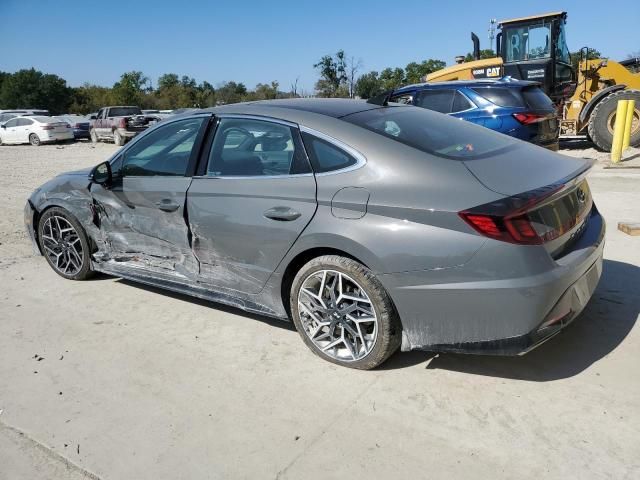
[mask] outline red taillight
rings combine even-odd
[[[80,128],[80,124],[78,123],[76,123],[72,126],[77,129]]]
[[[531,113],[514,113],[513,116],[522,124],[527,125],[535,123],[541,122],[547,119],[547,115],[543,115]]]
[[[543,201],[563,188],[564,184],[557,184],[535,190],[460,212],[459,216],[479,233],[487,237],[516,244],[531,245],[539,245],[555,238],[548,231],[540,236],[533,226],[529,217],[528,213],[538,207]]]
[[[43,131],[44,130],[53,130],[55,126],[45,125],[41,127]]]
[[[126,120],[125,118],[121,118],[119,121],[118,126],[119,124],[119,128],[126,128]]]

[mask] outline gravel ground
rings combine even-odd
[[[640,308],[640,237],[630,237],[616,230],[618,220],[640,220],[640,170],[606,170],[607,157],[572,144],[568,155],[601,157],[589,179],[596,203],[609,224],[603,276],[596,293],[580,319],[569,330],[522,358],[503,358],[421,353],[395,354],[382,370],[358,372],[334,366],[313,356],[288,326],[240,311],[103,276],[89,282],[68,282],[55,275],[42,258],[33,256],[22,223],[22,209],[29,192],[56,173],[97,164],[115,151],[114,145],[79,143],[62,147],[0,146],[0,189],[4,203],[0,225],[0,479],[245,478],[469,478],[471,471],[476,478],[589,478],[640,479],[640,376],[636,375],[640,349],[640,334],[635,326]]]

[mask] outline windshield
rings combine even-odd
[[[508,136],[496,133],[483,127],[477,126],[443,114],[436,113],[420,107],[386,107],[357,113],[345,116],[341,119],[422,151],[452,159],[465,160],[483,157],[516,144]]]
[[[557,60],[564,63],[571,64],[570,53],[566,41],[565,27],[564,23],[561,23],[556,48],[556,56]]]
[[[543,21],[539,24],[505,28],[505,34],[506,62],[515,62],[533,59],[550,58],[550,53],[551,23]]]
[[[114,117],[136,115],[142,114],[140,108],[136,107],[112,107],[109,111],[109,117]]]

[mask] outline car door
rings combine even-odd
[[[98,136],[102,136],[104,133],[104,116],[106,109],[100,109],[97,114],[96,118],[94,122],[94,129],[96,133]]]
[[[245,293],[258,293],[316,212],[316,183],[303,147],[297,126],[276,120],[238,116],[221,116],[217,121],[216,131],[198,176],[194,178],[187,196],[188,213],[193,239],[193,250],[201,265],[201,281],[219,288],[236,290]]]
[[[29,137],[32,132],[34,132],[34,127],[36,127],[35,123],[32,119],[26,118],[18,118],[18,123],[17,138],[20,143],[25,143],[29,142]]]
[[[21,127],[18,127],[18,118],[12,118],[5,123],[1,133],[0,134],[2,137],[3,143],[16,143],[18,136],[18,129]]]
[[[108,250],[102,260],[111,260],[121,267],[140,268],[152,271],[160,275],[167,275],[183,281],[196,279],[198,266],[190,246],[190,235],[186,220],[185,202],[202,137],[211,115],[200,116],[174,121],[163,125],[136,140],[113,162],[114,180],[111,186],[92,185],[92,195],[96,204],[94,208],[98,216],[98,223]]]

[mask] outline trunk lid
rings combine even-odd
[[[496,192],[509,196],[554,184],[562,180],[575,177],[592,166],[592,162],[588,160],[570,157],[555,153],[543,148],[523,142],[518,142],[515,146],[486,157],[464,160],[464,164],[475,177],[486,187]]]
[[[554,153],[542,148],[519,142],[519,146],[490,157],[468,160],[464,162],[473,175],[486,187],[493,191],[506,195],[507,198],[491,206],[480,207],[481,211],[498,214],[506,224],[512,219],[526,219],[535,232],[540,241],[529,239],[533,243],[541,243],[553,258],[559,258],[582,235],[593,209],[593,202],[590,190],[585,177],[593,163],[584,159],[573,158]],[[509,228],[513,231],[513,223]]]

